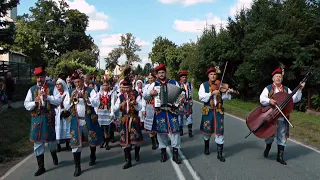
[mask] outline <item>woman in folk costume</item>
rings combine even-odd
[[[59,145],[65,142],[66,144],[66,148],[69,149],[70,147],[69,142],[71,137],[70,134],[70,121],[68,118],[67,110],[66,112],[63,105],[63,103],[64,99],[67,93],[69,93],[69,91],[67,85],[65,81],[59,78],[56,82],[56,88],[54,93],[60,95],[60,96],[62,100],[61,104],[55,108],[55,127],[57,143],[57,151],[60,152],[61,150],[61,146]]]
[[[79,176],[81,173],[81,162],[82,142],[87,141],[90,147],[90,159],[89,166],[94,166],[96,159],[96,146],[100,146],[103,141],[103,135],[100,127],[98,121],[98,117],[94,109],[99,106],[99,97],[94,89],[84,86],[84,81],[80,72],[79,76],[78,71],[72,75],[72,77],[75,87],[68,95],[67,93],[64,102],[64,107],[71,112],[71,128],[70,126],[71,141],[70,142],[74,158],[75,165],[75,169],[74,176]]]
[[[113,96],[111,96],[110,83],[108,80],[103,80],[101,90],[98,94],[99,94],[100,99],[100,103],[99,107],[96,108],[96,111],[98,115],[98,121],[103,132],[104,136],[104,142],[105,143],[101,144],[100,148],[104,148],[104,144],[106,144],[105,148],[107,149],[105,150],[110,150],[109,144],[110,138],[111,126],[112,121],[111,117],[113,117],[112,105],[112,101],[114,101]]]
[[[114,108],[114,112],[119,110],[122,112],[122,116],[120,119],[120,144],[124,150],[125,155],[126,163],[122,168],[125,169],[132,167],[131,158],[131,148],[133,144],[135,147],[135,160],[138,161],[140,160],[139,150],[140,152],[140,146],[143,142],[143,137],[140,125],[140,119],[138,114],[141,109],[141,101],[137,91],[132,88],[132,83],[130,77],[131,67],[124,70],[126,77],[121,83],[123,86],[123,93],[119,97],[116,102]]]
[[[143,90],[143,95],[145,102],[144,107],[142,107],[145,111],[142,112],[143,115],[145,119],[144,120],[144,129],[148,132],[152,142],[152,149],[154,150],[158,148],[158,145],[159,143],[157,139],[157,133],[154,131],[152,131],[152,127],[154,118],[154,98],[152,97],[147,98],[146,93],[150,85],[155,83],[156,77],[155,73],[149,73],[148,79],[148,83],[150,84],[146,84]]]

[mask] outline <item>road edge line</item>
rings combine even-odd
[[[196,172],[192,166],[187,158],[186,158],[181,150],[179,150],[179,154],[182,159],[182,160],[186,166],[192,176],[194,180],[202,180],[199,174],[199,173]]]
[[[29,155],[21,161],[15,165],[11,168],[2,176],[1,177],[0,179],[3,180],[7,177],[13,172],[17,169],[24,163],[32,157],[34,153],[32,153]]]
[[[310,146],[298,141],[291,138],[288,138],[288,140],[293,142],[297,144],[305,147],[316,152],[320,154],[320,150],[318,150],[315,148]],[[242,118],[238,117],[228,113],[225,113],[225,114],[234,118],[243,122],[246,122],[246,120]],[[194,101],[197,103],[201,105],[203,104],[198,101]]]
[[[173,167],[177,175],[179,180],[186,180],[180,168],[172,159],[173,156],[172,155],[171,151],[169,147],[166,147],[166,152],[167,152],[169,156],[169,160],[170,160]]]

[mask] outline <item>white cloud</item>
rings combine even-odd
[[[239,11],[243,8],[246,9],[251,7],[252,3],[253,0],[237,0],[236,4],[235,5],[231,7],[230,12],[231,17],[234,17],[238,11]]]
[[[225,27],[227,23],[227,21],[225,21],[218,17],[213,15],[214,14],[210,13],[206,15],[206,19],[202,20],[198,19],[190,20],[175,20],[174,23],[173,28],[178,31],[182,32],[201,33],[206,26],[207,25],[213,25],[217,27],[217,30],[219,30],[221,25],[223,26],[221,27]]]
[[[189,6],[202,3],[211,3],[215,1],[216,0],[159,0],[161,3],[166,4],[183,4],[185,6]]]
[[[92,31],[105,30],[110,28],[110,26],[108,22],[109,21],[109,17],[103,12],[98,12],[95,6],[89,4],[84,0],[79,0],[67,1],[69,0],[65,1],[69,4],[71,10],[72,9],[76,9],[83,13],[85,13],[89,18],[89,25],[87,29],[87,31]]]

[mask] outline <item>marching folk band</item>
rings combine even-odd
[[[189,137],[193,137],[193,120],[200,122],[200,129],[204,143],[204,155],[210,155],[209,147],[211,136],[214,135],[217,148],[217,158],[222,162],[226,162],[223,154],[224,142],[224,102],[231,100],[231,93],[238,93],[223,82],[225,70],[220,78],[221,70],[217,67],[210,67],[205,74],[209,79],[201,84],[198,91],[199,99],[203,104],[201,117],[192,117],[193,97],[193,87],[187,79],[187,71],[181,71],[178,75],[180,82],[167,78],[167,70],[165,64],[161,64],[149,73],[145,83],[142,79],[134,79],[130,66],[124,69],[122,78],[103,76],[100,84],[98,78],[94,79],[89,75],[83,75],[82,70],[77,70],[70,76],[65,81],[59,78],[55,81],[55,85],[45,81],[46,71],[41,67],[35,68],[34,73],[38,83],[29,89],[24,104],[25,108],[31,113],[30,141],[34,143],[34,151],[38,164],[38,169],[34,175],[39,176],[45,172],[44,159],[45,143],[47,143],[52,156],[54,165],[59,165],[57,153],[61,149],[60,144],[65,142],[67,147],[72,149],[75,167],[74,176],[79,176],[81,172],[81,155],[83,143],[88,143],[90,148],[90,156],[89,167],[96,164],[96,146],[110,150],[109,142],[115,143],[114,133],[118,131],[120,138],[119,143],[123,150],[126,163],[124,164],[123,169],[132,168],[131,150],[134,150],[134,158],[136,162],[140,161],[140,149],[144,142],[143,132],[147,133],[151,140],[153,150],[160,148],[161,162],[167,162],[167,152],[170,138],[173,155],[172,160],[177,164],[182,164],[178,154],[181,146],[181,137],[183,133],[184,118],[185,116]],[[278,150],[277,161],[285,165],[286,163],[283,157],[286,144],[289,133],[289,113],[285,112],[286,103],[295,103],[301,100],[303,89],[305,85],[305,79],[292,91],[282,84],[283,76],[283,70],[279,68],[272,73],[273,83],[265,87],[260,96],[261,107],[253,111],[248,117],[246,122],[250,132],[261,138],[265,139],[266,147],[263,154],[267,158],[275,137],[277,138]],[[264,127],[265,123],[256,123],[257,115],[263,112],[265,108],[269,108],[278,113],[272,122],[274,133],[264,134],[271,125]],[[280,93],[285,93],[290,99],[284,103],[276,99],[275,95],[286,96]],[[272,111],[267,109],[266,113]]]

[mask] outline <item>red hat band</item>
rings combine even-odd
[[[283,72],[281,68],[280,67],[278,68],[272,72],[272,76],[276,75],[274,74],[279,74],[283,75]]]
[[[187,76],[187,71],[185,70],[179,73],[179,77],[183,76]]]
[[[162,70],[166,71],[166,67],[165,64],[161,64],[155,68],[155,72],[157,72],[161,70]]]
[[[212,72],[216,72],[216,68],[215,67],[211,67],[207,70],[206,75],[207,75]]]
[[[45,75],[45,72],[42,67],[36,67],[34,70],[34,75],[36,76],[40,76]]]

